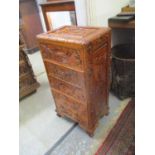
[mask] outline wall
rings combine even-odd
[[[41,19],[42,27],[43,25],[43,31],[46,32],[46,28],[45,24],[44,19],[41,8],[39,4],[45,2],[47,0],[36,0],[37,5],[39,10],[39,14]]]
[[[121,12],[121,8],[125,6],[129,3],[129,0],[97,0],[97,15],[98,23],[99,25],[103,25],[107,26],[108,24],[108,18],[114,16],[118,13]],[[103,20],[100,19],[104,18],[103,19]],[[104,6],[104,10],[103,8]]]
[[[129,2],[129,0],[86,0],[87,9],[87,13],[88,23],[89,25],[98,26],[108,26],[108,18],[114,16],[118,13],[120,12],[122,7],[127,5]]]
[[[77,17],[77,24],[81,26],[86,26],[87,24],[86,8],[86,1],[84,0],[75,0],[76,15]],[[46,29],[44,19],[42,13],[41,8],[39,4],[47,1],[45,0],[36,0],[39,10],[41,20],[44,32],[45,30],[46,32]]]
[[[70,12],[68,11],[63,11],[59,12],[52,12],[48,13],[52,21],[52,28],[55,29],[60,27],[64,25],[71,25],[71,23]]]
[[[86,0],[87,22],[89,26],[108,26],[108,18],[112,17],[121,12],[121,8],[129,4],[129,0]],[[135,42],[134,37],[135,39],[135,34],[134,30],[127,30],[115,29],[113,30],[112,31],[112,46],[119,44],[131,42]]]
[[[87,9],[86,4],[86,0],[74,0],[75,2],[76,13],[77,19],[77,24],[80,26],[86,26],[87,24],[87,16],[86,7]]]

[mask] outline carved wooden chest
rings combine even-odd
[[[21,31],[20,31],[19,36],[19,97],[20,99],[30,94],[31,93],[36,91],[39,86],[39,84],[36,79],[33,72],[32,67],[29,61],[29,59],[24,50],[25,46]],[[21,30],[21,28],[19,29]]]
[[[40,48],[51,88],[52,94],[53,94],[56,106],[56,111],[59,116],[68,117],[75,121],[91,135],[93,135],[95,129],[98,123],[100,117],[108,114],[108,103],[109,81],[110,50],[111,33],[109,28],[83,27],[69,26],[65,26],[58,29],[42,34],[37,36],[40,46]]]

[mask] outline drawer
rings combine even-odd
[[[82,55],[82,51],[79,49],[75,49],[64,47],[54,45],[50,44],[41,44],[40,46],[41,48],[43,59],[46,60],[54,61],[60,64],[67,65],[67,66],[79,69],[82,69],[83,67]]]
[[[80,88],[84,88],[84,74],[82,72],[78,72],[64,67],[61,67],[57,65],[47,62],[45,62],[45,64],[47,71],[48,75],[50,76],[50,75],[60,79],[69,83],[75,86]]]
[[[86,97],[84,92],[83,89],[79,88],[65,82],[62,82],[64,81],[58,79],[51,76],[49,79],[51,87],[60,91],[67,95],[68,95],[76,99],[77,100],[79,100],[81,102],[86,102]]]
[[[82,115],[86,115],[82,117],[87,117],[86,108],[86,104],[81,103],[77,102],[74,100],[61,94],[54,90],[52,90],[53,94],[56,104],[57,109],[60,113],[60,115],[63,115],[72,119],[79,122],[81,114]],[[84,109],[86,110],[83,110]]]

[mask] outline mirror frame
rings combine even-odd
[[[53,29],[52,26],[52,22],[49,16],[48,17],[48,12],[63,11],[74,11],[75,13],[76,26],[77,24],[77,19],[76,15],[75,6],[74,0],[65,0],[61,1],[54,1],[42,3],[40,4],[44,18],[45,23],[46,27],[46,30],[49,31]]]

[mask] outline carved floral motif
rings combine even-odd
[[[75,37],[81,37],[79,38],[86,37],[88,34],[89,36],[92,32],[93,34],[96,29],[97,28],[90,28],[76,27],[64,27],[58,30],[54,31],[53,32],[54,36],[56,34],[63,35],[63,37],[68,37],[66,36],[71,37],[72,35],[75,39]]]
[[[83,77],[82,73],[79,73],[73,70],[68,69],[63,67],[60,67],[51,63],[45,62],[45,63],[47,67],[47,69],[49,73],[49,75],[51,75],[58,78],[63,80],[67,82],[75,85],[76,86],[81,88],[83,85]]]
[[[57,46],[49,45],[45,44],[47,45],[41,45],[42,53],[44,58],[47,59],[55,61],[60,63],[63,64],[71,66],[78,68],[82,68],[82,60],[80,50],[76,49],[72,49],[70,48]]]
[[[52,87],[62,92],[64,92],[64,94],[66,94],[70,96],[71,96],[77,100],[82,101],[80,102],[85,102],[86,100],[84,93],[82,89],[71,85],[55,78],[51,77],[50,78],[50,83]]]
[[[106,36],[102,36],[97,39],[93,41],[89,42],[89,44],[87,46],[87,50],[90,54],[96,51],[97,49],[102,47],[103,46],[107,46],[107,37]]]

